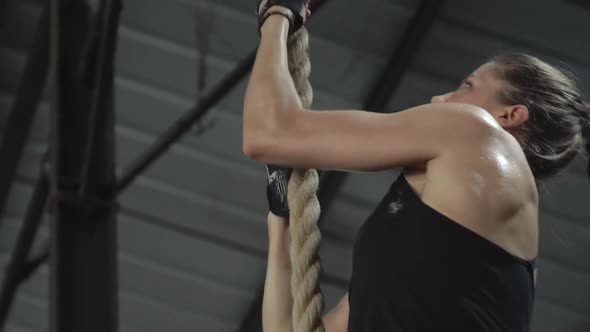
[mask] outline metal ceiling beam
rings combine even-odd
[[[45,85],[49,63],[48,57],[49,49],[49,37],[48,30],[49,24],[48,11],[45,7],[38,22],[36,33],[28,59],[21,77],[16,95],[5,126],[5,131],[0,142],[0,184],[0,211],[6,203],[12,182],[16,173],[17,167],[23,151],[43,89]]]
[[[409,68],[416,53],[427,35],[443,4],[444,0],[422,0],[415,14],[407,26],[401,39],[393,41],[397,46],[385,69],[372,88],[363,105],[365,110],[373,112],[385,112],[387,104],[399,85],[403,76]],[[317,222],[320,226],[344,181],[348,173],[337,171],[324,171],[320,176],[320,185],[317,195],[322,207],[322,214]],[[262,303],[264,284],[259,289],[259,295],[250,308],[239,329],[240,332],[255,332],[262,331]]]
[[[210,111],[215,105],[238,85],[246,76],[250,71],[253,65],[256,55],[256,50],[253,50],[243,59],[239,62],[235,68],[216,85],[212,88],[211,92],[201,98],[199,102],[160,135],[154,143],[149,147],[134,161],[127,167],[123,171],[117,182],[115,194],[118,194],[127,188],[134,180],[138,176],[142,173],[154,162],[159,158],[178,140],[184,135]],[[323,7],[327,0],[319,0],[311,2],[311,8],[312,12],[316,13]]]
[[[94,6],[89,6],[87,0],[52,0],[51,5],[51,60],[55,74],[52,98],[51,176],[52,196],[50,200],[52,209],[50,228],[50,306],[49,332],[116,332],[118,328],[118,314],[116,224],[116,202],[112,201],[115,182],[115,158],[114,61],[120,12],[122,7],[121,0],[105,0],[96,2]]]

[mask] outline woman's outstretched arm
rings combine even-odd
[[[244,101],[243,142],[244,153],[251,158],[264,163],[287,167],[348,170],[355,171],[375,171],[410,165],[423,164],[464,146],[468,142],[470,147],[476,142],[487,144],[486,140],[498,126],[492,116],[484,110],[474,105],[443,103],[422,105],[403,112],[384,114],[351,110],[337,110],[326,112],[311,112],[304,110],[300,102],[287,66],[287,42],[288,21],[281,16],[273,15],[262,28],[262,37]]]
[[[278,217],[269,212],[267,220],[268,226],[269,238],[268,259],[262,307],[262,319],[263,331],[268,332],[292,332],[292,323],[291,319],[293,302],[292,298],[290,282],[291,272],[291,267],[288,249],[288,239],[287,234],[288,221],[286,218]]]
[[[262,309],[262,323],[264,332],[292,332],[292,306],[293,302],[290,283],[291,269],[288,246],[288,239],[287,235],[288,219],[276,216],[269,212],[267,219],[269,236],[268,260],[264,290]],[[346,332],[347,328],[349,311],[348,302],[348,294],[345,294],[337,306],[328,312],[323,319],[324,326],[326,332]]]

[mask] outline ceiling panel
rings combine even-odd
[[[41,11],[39,4],[28,0],[22,0],[18,1],[4,1],[5,6],[3,9],[6,15],[2,15],[2,22],[0,28],[0,45],[8,45],[22,49],[30,49],[36,27],[36,23],[40,15]]]
[[[132,184],[120,198],[119,253],[121,331],[235,331],[256,298],[265,274],[267,242],[264,193],[265,174],[262,166],[244,157],[241,150],[241,114],[246,81],[240,82],[205,119]],[[205,55],[207,90],[254,48],[258,40],[251,3],[240,0],[175,0],[127,0],[122,14],[117,59],[116,95],[118,171],[137,157],[161,132],[198,101],[197,84],[199,58]],[[551,61],[564,60],[578,75],[586,88],[590,86],[590,45],[582,41],[589,26],[588,13],[564,1],[512,2],[506,0],[490,3],[450,0],[384,112],[398,111],[428,101],[432,95],[452,89],[461,78],[498,51],[517,49],[532,51]],[[417,6],[417,1],[370,0],[361,4],[348,0],[331,1],[310,21],[312,70],[316,109],[360,108]],[[541,255],[538,296],[535,309],[534,332],[582,332],[590,330],[590,321],[584,308],[590,307],[590,254],[587,199],[590,195],[584,162],[578,161],[558,180],[552,181],[542,200]],[[322,228],[323,287],[328,311],[346,293],[355,233],[399,173],[389,172],[350,174],[326,215]],[[7,113],[25,61],[42,0],[8,1],[11,14],[0,29],[0,124]],[[36,117],[6,209],[4,222],[0,229],[0,258],[4,267],[28,201],[48,135],[49,107],[44,101]],[[47,331],[47,269],[45,265],[20,291],[7,331]],[[208,43],[195,35],[205,28],[207,20],[211,20]],[[48,234],[43,227],[37,249]]]
[[[15,331],[19,331],[19,329],[29,332],[36,331],[40,332],[43,331],[48,331],[48,315],[46,299],[38,298],[27,295],[23,292],[19,292],[15,299],[9,319],[8,323]],[[9,327],[7,331],[11,328]]]
[[[516,2],[508,0],[503,0],[491,2],[477,2],[465,0],[449,0],[445,7],[442,16],[448,19],[468,24],[510,41],[516,41],[520,44],[534,46],[537,50],[558,55],[588,65],[590,64],[586,55],[590,53],[590,45],[580,42],[584,35],[590,31],[590,23],[588,11],[581,10],[576,6],[566,1],[548,0],[535,1],[534,5],[530,2],[522,1]]]
[[[540,251],[542,256],[570,267],[572,270],[588,274],[590,273],[590,246],[587,241],[590,239],[590,227],[586,224],[582,224],[572,221],[571,219],[555,216],[549,213],[542,214],[540,222]],[[587,280],[590,289],[590,274]]]
[[[440,20],[435,23],[431,35],[426,39],[423,47],[416,57],[415,66],[455,80],[457,84],[472,71],[498,53],[510,52],[514,51],[531,53],[546,61],[559,65],[574,72],[582,83],[581,88],[587,87],[590,80],[590,66],[586,63],[572,61],[565,52],[555,54],[533,46],[524,45],[510,40],[500,39],[496,35],[488,34],[484,31],[463,29],[452,22]],[[578,43],[582,42],[582,35],[578,34]]]
[[[395,45],[383,42],[382,38],[385,34],[391,40],[397,40],[401,35],[406,22],[410,19],[418,2],[410,1],[396,1],[368,0],[363,2],[362,7],[356,2],[350,0],[328,1],[322,10],[317,12],[309,23],[309,30],[313,32],[314,38],[326,38],[352,50],[366,50],[373,54],[388,56]],[[235,0],[229,0],[223,1],[223,5],[217,5],[217,2],[209,0],[202,1],[196,0],[179,0],[183,4],[195,4],[199,6],[215,3],[214,7],[220,12],[222,8],[230,8],[240,13],[243,21],[252,28],[245,31],[252,31],[256,36],[256,27],[253,13],[255,9],[254,2]],[[245,46],[251,48],[252,43]],[[231,33],[227,29],[225,33]]]
[[[581,315],[572,312],[565,308],[561,307],[542,301],[537,301],[534,308],[532,327],[532,331],[537,332],[553,332],[557,331],[572,332],[588,332],[590,325],[590,320],[587,314]]]
[[[575,222],[589,226],[588,221],[590,221],[590,211],[588,207],[588,197],[590,197],[590,180],[586,177],[578,173],[574,174],[566,174],[558,175],[558,177],[549,181],[542,195],[541,208],[552,213],[569,218]]]

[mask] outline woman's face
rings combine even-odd
[[[481,107],[493,116],[501,127],[512,133],[516,133],[529,118],[529,113],[528,108],[524,105],[519,104],[515,105],[507,105],[500,102],[498,97],[500,92],[509,83],[497,78],[494,72],[496,64],[490,62],[483,65],[466,78],[456,90],[442,95],[432,97],[431,103],[436,103],[445,102],[469,104]]]
[[[434,96],[431,99],[431,103],[449,102],[470,104],[478,106],[493,114],[495,110],[504,106],[498,100],[498,92],[503,88],[506,83],[496,77],[493,71],[495,64],[491,63],[486,63],[477,69],[465,79],[457,89],[442,95]]]

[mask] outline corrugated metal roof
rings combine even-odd
[[[265,273],[267,239],[264,194],[265,169],[241,155],[241,107],[246,82],[241,84],[198,126],[146,172],[121,196],[119,220],[119,262],[121,331],[236,331],[256,298]],[[197,79],[201,74],[197,62],[204,55],[207,64],[206,81],[209,88],[255,47],[258,38],[251,13],[253,4],[242,0],[207,1],[203,0],[127,0],[121,22],[117,60],[117,148],[118,168],[127,165],[161,133],[165,127],[190,108],[199,97]],[[430,95],[451,88],[465,74],[497,51],[517,48],[532,51],[550,60],[563,59],[579,75],[586,92],[590,87],[590,45],[583,36],[590,30],[590,14],[569,2],[547,1],[527,2],[451,0],[447,4],[387,109],[392,111],[428,101]],[[316,95],[315,108],[358,108],[395,47],[389,41],[399,37],[417,5],[414,1],[372,0],[358,4],[349,0],[331,1],[310,25],[312,36],[312,79]],[[590,237],[588,201],[590,190],[583,161],[578,161],[551,186],[551,191],[543,196],[541,226],[541,269],[535,310],[534,331],[582,332],[590,330]],[[351,267],[351,250],[355,232],[386,190],[396,172],[349,175],[325,218],[321,253],[326,279],[322,286],[330,309],[344,294]],[[40,0],[9,1],[0,31],[0,113],[5,118],[10,106],[40,12]],[[48,107],[45,101],[40,105],[0,227],[0,261],[4,267],[24,214],[46,145],[48,130]],[[48,270],[45,265],[20,290],[6,331],[47,331]],[[194,33],[200,15],[213,16],[207,53],[202,55]],[[44,224],[36,245],[41,247],[48,235]]]

